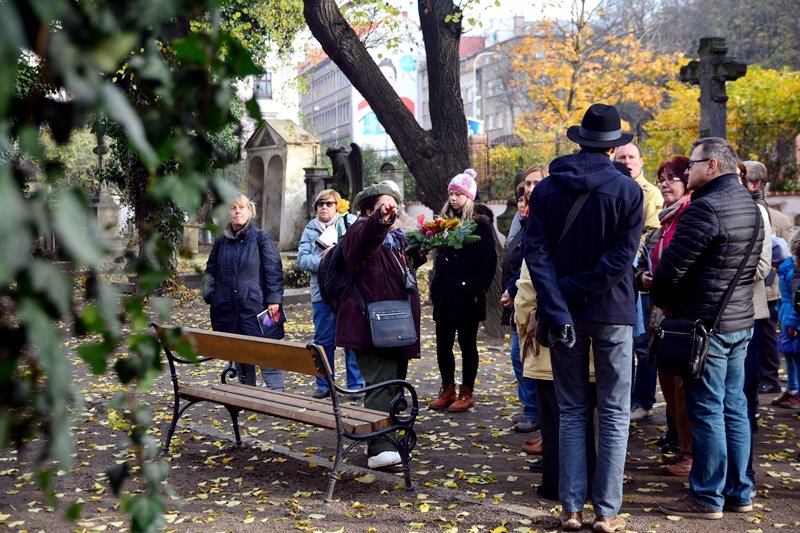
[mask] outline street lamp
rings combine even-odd
[[[497,52],[491,51],[485,51],[477,54],[473,60],[472,77],[473,105],[473,109],[472,114],[473,118],[477,119],[477,103],[478,95],[477,82],[477,78],[478,62],[482,57],[494,55]]]

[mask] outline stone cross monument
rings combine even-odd
[[[700,138],[712,136],[726,138],[726,117],[727,113],[726,104],[728,98],[726,92],[726,81],[733,81],[745,75],[747,68],[746,64],[737,62],[733,58],[725,57],[728,49],[724,38],[716,37],[706,37],[700,39],[698,53],[700,60],[691,62],[680,69],[680,81],[700,85],[700,111],[701,115],[699,133]]]

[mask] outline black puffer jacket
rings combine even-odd
[[[754,277],[764,236],[763,222],[755,204],[749,193],[739,182],[736,174],[727,174],[710,181],[692,194],[691,205],[682,213],[676,232],[657,265],[650,295],[654,304],[668,311],[673,316],[699,318],[711,325],[716,317],[725,294],[746,254],[753,231],[758,231],[758,236],[731,299],[724,311],[717,331],[727,333],[749,328],[754,325],[754,309],[752,299]]]

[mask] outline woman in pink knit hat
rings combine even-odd
[[[448,200],[440,214],[443,218],[456,218],[473,221],[477,224],[475,235],[481,236],[479,241],[466,244],[461,248],[441,247],[436,249],[430,295],[433,306],[433,318],[436,323],[437,359],[442,381],[438,397],[429,404],[429,408],[457,412],[465,411],[473,406],[473,390],[478,368],[477,334],[479,323],[485,319],[485,295],[492,282],[497,259],[494,241],[494,232],[491,219],[476,208],[474,201],[477,193],[476,172],[470,168],[450,179],[448,187]],[[457,334],[462,356],[462,382],[457,392],[455,385],[455,358],[453,348]]]

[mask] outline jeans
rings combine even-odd
[[[631,395],[631,409],[640,407],[648,411],[652,409],[656,399],[657,368],[654,361],[651,365],[648,360],[649,356],[648,334],[647,331],[633,338],[633,347],[634,357],[631,364],[633,379]],[[641,295],[641,301],[638,310],[645,318],[649,317],[647,310],[649,306],[649,295]]]
[[[744,380],[743,389],[747,404],[747,413],[751,434],[750,450],[747,465],[747,474],[755,485],[755,471],[752,465],[753,459],[754,437],[758,429],[756,417],[759,403],[760,363],[759,358],[759,348],[763,341],[764,335],[763,333],[768,326],[768,319],[755,320],[751,338],[748,342],[744,364]]]
[[[785,352],[784,355],[786,365],[787,383],[786,390],[797,392],[800,388],[800,363],[800,352]]]
[[[335,375],[335,338],[336,316],[326,304],[321,302],[312,302],[312,312],[315,331],[314,342],[324,348],[333,378]],[[358,389],[364,387],[364,380],[359,369],[355,353],[351,350],[345,348],[346,385],[348,389]],[[316,384],[318,391],[328,392],[329,388],[325,378],[317,377]]]
[[[754,483],[746,473],[750,444],[750,427],[746,416],[747,402],[743,391],[745,358],[752,331],[747,329],[731,333],[716,333],[710,338],[708,355],[704,374],[698,379],[685,379],[687,411],[692,424],[693,443],[692,448],[694,461],[689,478],[689,496],[699,504],[716,511],[722,510],[725,503],[737,506],[750,505]]]
[[[632,325],[615,325],[587,322],[575,322],[576,342],[572,350],[558,344],[550,349],[560,414],[559,438],[560,470],[559,497],[565,512],[578,512],[582,510],[589,495],[587,476],[589,466],[586,449],[588,420],[592,415],[593,397],[589,377],[589,348],[593,350],[596,379],[596,394],[599,423],[599,442],[596,467],[591,492],[596,514],[612,517],[617,515],[622,503],[622,488],[629,430],[632,345]]]
[[[523,377],[523,366],[521,358],[519,339],[518,333],[515,329],[512,334],[511,351],[511,361],[517,384],[517,391],[518,397],[523,406],[523,410],[524,416],[528,419],[539,420],[537,393],[535,381],[531,378]]]
[[[281,391],[285,390],[284,380],[285,372],[281,370],[269,368],[260,367],[262,378],[267,388],[271,390]],[[256,378],[255,365],[233,363],[239,377],[239,383],[254,386],[256,385]]]

